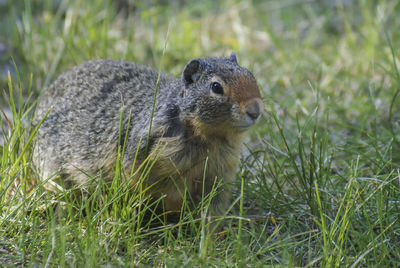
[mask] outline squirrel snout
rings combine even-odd
[[[261,100],[259,99],[254,99],[247,104],[249,105],[246,105],[246,114],[251,120],[256,121],[259,117],[263,108],[263,104]]]

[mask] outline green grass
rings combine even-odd
[[[8,119],[12,134],[4,133],[4,143],[0,147],[0,262],[5,265],[95,266],[99,265],[210,266],[286,266],[393,267],[400,263],[400,119],[399,26],[400,4],[395,1],[232,1],[174,1],[169,4],[148,4],[152,1],[81,1],[33,1],[25,0],[0,3],[0,43],[8,46],[8,52],[0,56],[0,69],[14,61],[17,68],[0,77],[1,98],[0,105],[10,108],[13,117]],[[153,214],[140,186],[132,190],[121,182],[118,167],[112,186],[100,181],[90,192],[79,195],[73,190],[55,194],[47,193],[40,183],[32,188],[29,184],[38,178],[31,165],[31,151],[35,131],[30,122],[38,94],[66,69],[86,60],[101,58],[121,58],[149,65],[179,76],[188,60],[194,57],[228,56],[232,50],[237,52],[239,63],[252,70],[263,92],[265,111],[258,125],[250,131],[235,184],[231,209],[225,216],[223,232],[210,236],[206,231],[206,221],[184,207],[177,223],[166,222],[165,215]],[[207,197],[198,211],[207,210]]]

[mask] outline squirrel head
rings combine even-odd
[[[232,53],[229,58],[224,58],[192,59],[186,66],[183,72],[182,77],[184,87],[182,92],[181,114],[183,120],[195,127],[202,135],[222,133],[235,133],[242,132],[247,129],[257,121],[263,109],[263,104],[258,86],[255,78],[249,70],[238,65],[235,53]]]

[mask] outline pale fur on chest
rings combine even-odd
[[[155,162],[150,174],[149,183],[155,185],[154,197],[158,198],[163,195],[165,209],[172,211],[179,211],[182,205],[182,199],[186,190],[190,193],[190,197],[196,206],[203,194],[206,195],[220,182],[224,184],[222,191],[227,188],[234,177],[238,163],[239,157],[239,152],[242,139],[242,135],[236,135],[228,139],[214,139],[205,143],[200,146],[196,143],[177,137],[160,139],[155,149],[152,150],[152,157]]]

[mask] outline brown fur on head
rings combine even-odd
[[[228,137],[242,132],[248,128],[256,122],[260,115],[263,107],[261,96],[256,80],[250,71],[238,65],[234,52],[230,58],[194,59],[188,63],[183,73],[182,78],[185,86],[182,96],[181,112],[182,120],[192,126],[195,134],[202,136],[217,136]]]

